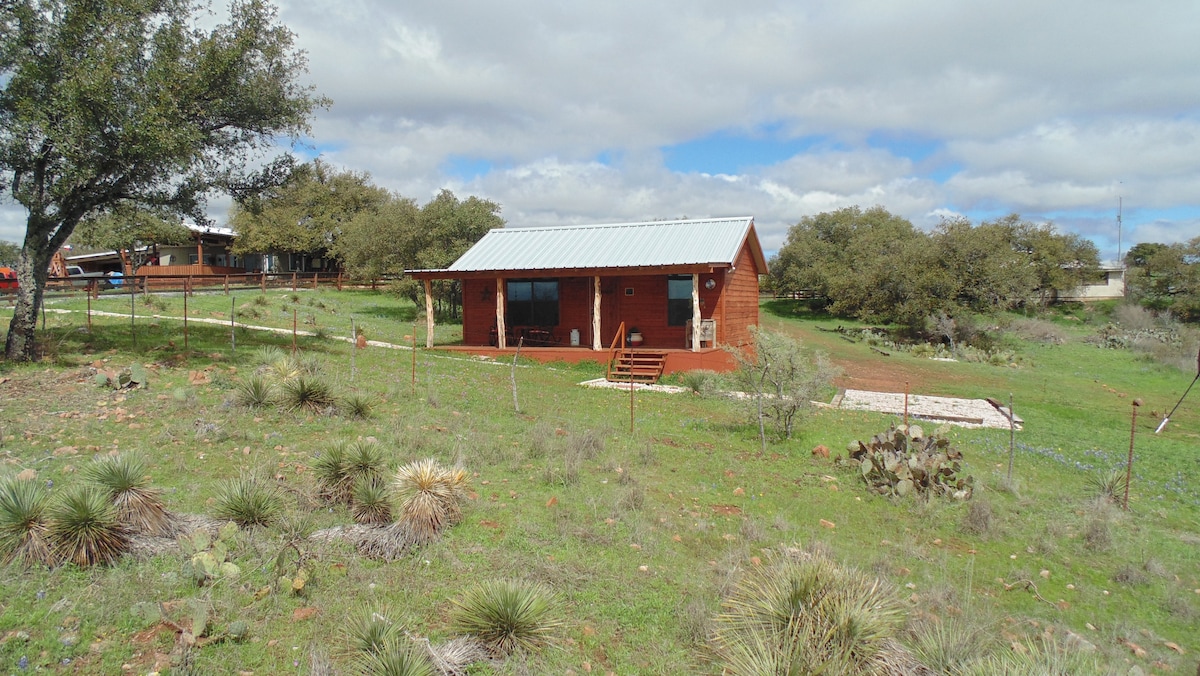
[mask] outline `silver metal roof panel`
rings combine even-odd
[[[493,229],[446,270],[454,272],[480,272],[485,271],[620,268],[712,264],[733,264],[753,222],[753,217],[738,217],[573,226]]]

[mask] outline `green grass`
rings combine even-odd
[[[1200,495],[1197,488],[1200,403],[1189,398],[1160,436],[1152,431],[1195,375],[1082,342],[1097,315],[1055,320],[1069,338],[1065,344],[1019,344],[1021,368],[930,361],[895,351],[889,358],[820,330],[851,323],[793,310],[796,304],[770,303],[761,314],[765,327],[790,333],[849,367],[841,385],[884,375],[915,393],[1012,399],[1027,427],[1016,434],[1015,492],[1005,489],[1008,430],[950,430],[991,511],[985,527],[964,528],[970,504],[887,499],[868,494],[854,471],[809,454],[818,443],[840,453],[850,441],[884,431],[892,417],[829,408],[799,422],[795,439],[759,450],[757,431],[734,403],[717,396],[637,394],[635,431],[629,434],[629,393],[576,387],[598,367],[519,366],[520,415],[513,412],[508,368],[419,350],[414,387],[411,352],[370,348],[352,354],[349,342],[299,337],[299,347],[338,391],[371,397],[372,418],[237,405],[237,385],[260,366],[259,348],[291,349],[291,335],[238,330],[232,351],[228,325],[189,324],[189,351],[178,320],[144,318],[139,302],[135,347],[125,317],[94,317],[90,335],[82,313],[47,313],[47,361],[31,365],[0,364],[0,479],[31,469],[53,497],[76,485],[92,456],[131,451],[145,458],[148,479],[172,513],[217,515],[221,483],[263,469],[281,496],[281,525],[243,530],[229,551],[241,578],[201,588],[183,574],[178,552],[85,569],[8,566],[1,571],[0,635],[24,630],[31,638],[0,642],[0,665],[28,657],[32,667],[98,674],[153,671],[153,652],[169,653],[175,641],[134,608],[162,602],[173,622],[185,622],[189,599],[204,598],[217,633],[237,619],[250,624],[249,638],[193,648],[193,664],[204,673],[305,673],[312,654],[330,655],[341,673],[353,669],[352,646],[344,628],[361,609],[388,606],[398,627],[439,644],[459,635],[451,620],[453,600],[484,579],[511,579],[543,584],[558,594],[563,626],[556,646],[528,657],[530,673],[598,672],[720,674],[699,640],[703,624],[764,549],[800,543],[896,586],[910,620],[921,613],[981,618],[1025,641],[1052,625],[1060,637],[1069,629],[1098,646],[1106,663],[1163,661],[1182,673],[1194,668],[1196,622],[1200,620]],[[460,520],[437,539],[392,564],[365,559],[348,543],[289,545],[283,523],[304,516],[316,529],[354,523],[350,509],[320,499],[314,467],[335,441],[378,438],[393,468],[427,458],[471,473]],[[235,302],[264,312],[253,324],[292,327],[285,305],[348,338],[351,314],[372,340],[408,343],[416,308],[384,294],[321,291],[275,292],[261,306],[239,293]],[[1130,513],[1096,504],[1092,478],[1123,464],[1129,447],[1131,400],[1140,396]],[[92,363],[109,370],[147,364],[150,388],[122,392],[93,385]],[[189,297],[191,317],[228,316],[229,296]],[[302,566],[310,576],[298,592],[279,583]],[[84,299],[57,299],[51,309],[84,309]],[[183,310],[179,296],[162,296],[168,315]],[[128,312],[128,298],[105,299],[114,313]],[[1146,659],[1131,656],[1122,638],[1148,650]],[[453,326],[440,325],[439,342],[454,343]],[[1030,579],[1045,602],[1018,584]]]

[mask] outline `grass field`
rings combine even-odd
[[[228,556],[241,573],[200,587],[183,571],[184,555],[176,551],[106,567],[0,568],[0,670],[9,673],[24,659],[31,669],[89,674],[171,672],[313,674],[316,663],[351,674],[347,628],[352,617],[382,607],[412,635],[440,642],[452,637],[451,603],[477,582],[511,578],[540,582],[555,590],[564,624],[552,649],[474,668],[471,673],[721,674],[706,640],[724,594],[773,547],[796,544],[883,579],[904,604],[909,625],[954,616],[986,628],[999,651],[1044,637],[1069,651],[1095,646],[1094,658],[1107,671],[1196,670],[1200,616],[1200,404],[1188,399],[1159,436],[1153,430],[1195,374],[1085,342],[1107,318],[1095,312],[1059,313],[1049,320],[1066,339],[1060,344],[1029,342],[1006,333],[1013,366],[934,361],[896,350],[889,357],[824,330],[847,324],[780,301],[764,305],[763,328],[794,335],[841,366],[840,386],[965,397],[1012,398],[1026,428],[1016,433],[1014,481],[1006,481],[1009,431],[951,429],[978,488],[970,502],[884,498],[867,492],[857,469],[809,453],[819,443],[842,455],[847,444],[887,429],[892,416],[820,408],[800,423],[795,439],[771,443],[765,455],[741,405],[721,396],[638,393],[631,434],[628,392],[582,389],[577,382],[604,375],[600,365],[498,365],[426,350],[412,352],[371,348],[350,352],[351,319],[370,339],[409,345],[417,312],[409,302],[370,292],[303,292],[189,297],[188,316],[228,322],[231,306],[241,322],[290,330],[294,311],[300,329],[320,334],[297,339],[302,353],[342,395],[355,393],[373,402],[371,418],[238,406],[233,392],[255,369],[260,346],[291,347],[291,335],[237,329],[234,351],[228,325],[190,322],[184,351],[179,295],[138,301],[131,336],[128,296],[92,301],[98,314],[87,332],[83,298],[55,301],[46,317],[46,360],[29,366],[0,363],[0,478],[32,471],[54,494],[76,483],[93,456],[118,452],[144,455],[152,482],[174,513],[213,514],[220,483],[252,470],[268,473],[287,496],[286,515],[277,525],[240,531]],[[346,543],[314,544],[299,535],[352,521],[347,509],[320,501],[313,476],[314,461],[335,442],[374,436],[388,449],[390,468],[429,456],[470,471],[472,496],[460,521],[438,540],[391,564],[364,558]],[[197,598],[216,637],[238,619],[248,624],[246,636],[178,651],[176,629],[146,613],[146,604],[161,604],[171,622],[185,626]],[[1133,398],[1141,398],[1129,512],[1098,501],[1092,479],[1126,463]],[[118,370],[144,363],[150,387],[120,391],[95,384],[96,370]],[[278,579],[299,561],[310,575],[297,593]],[[438,325],[439,344],[458,341],[453,324]],[[521,411],[513,411],[513,372]]]

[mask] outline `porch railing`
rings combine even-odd
[[[622,320],[609,347],[609,356],[606,374],[606,379],[611,379],[614,365],[617,359],[618,351],[625,351],[625,324]]]

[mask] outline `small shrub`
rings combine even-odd
[[[0,560],[6,563],[15,562],[21,565],[52,565],[54,561],[46,521],[48,494],[44,484],[39,481],[8,478],[0,482]]]
[[[252,355],[252,363],[261,366],[269,366],[279,361],[288,359],[288,355],[280,348],[274,345],[268,345],[257,348]]]
[[[433,459],[425,459],[407,465],[398,470],[393,485],[399,505],[400,520],[418,543],[430,541],[438,536],[442,530],[458,522],[461,517],[461,501],[465,497],[467,486],[467,472],[461,468],[445,468]]]
[[[336,403],[331,384],[319,376],[298,375],[282,383],[280,399],[283,405],[290,410],[305,410],[317,412],[331,408]]]
[[[251,301],[254,305],[261,306],[265,306],[269,305],[269,300],[265,294],[260,294],[260,295],[253,297]]]
[[[678,377],[682,386],[689,389],[695,394],[705,394],[709,392],[714,388],[715,376],[715,372],[707,370],[695,370],[684,372]]]
[[[907,643],[918,660],[937,674],[959,674],[979,663],[991,651],[995,644],[993,628],[971,622],[965,619],[949,616],[942,619],[931,618],[918,623],[910,630]]]
[[[534,651],[551,643],[562,622],[555,613],[555,597],[549,589],[540,584],[511,580],[497,580],[483,583],[465,593],[461,599],[455,600],[452,622],[457,630],[472,635],[481,641],[497,656],[506,656],[518,651]]]
[[[313,464],[313,469],[317,480],[319,493],[322,498],[332,502],[339,503],[348,502],[354,483],[353,479],[349,474],[346,457],[347,444],[341,440],[331,444],[325,451],[320,454]]]
[[[220,485],[216,506],[216,515],[220,518],[231,520],[243,527],[252,526],[267,526],[275,521],[282,509],[283,500],[275,484],[265,476],[249,472],[237,478],[225,481]]]
[[[108,494],[110,500],[117,509],[119,519],[131,532],[157,536],[168,536],[172,533],[171,519],[166,510],[159,491],[149,488],[144,457],[127,454],[99,457],[84,469],[83,476],[100,485]]]
[[[1084,547],[1088,550],[1094,552],[1103,552],[1108,550],[1112,544],[1112,538],[1110,525],[1108,519],[1099,516],[1089,520],[1083,531]]]
[[[1135,303],[1122,303],[1115,308],[1112,315],[1116,323],[1122,328],[1129,332],[1148,331],[1155,328],[1156,322],[1153,312]]]
[[[978,499],[971,501],[962,522],[962,529],[966,532],[975,535],[986,535],[991,533],[993,522],[993,510],[988,500]]]
[[[1095,496],[1113,504],[1122,504],[1124,498],[1127,482],[1127,471],[1123,468],[1115,468],[1105,472],[1091,475],[1088,479],[1088,484]]]
[[[57,558],[81,566],[88,566],[100,563],[107,564],[115,562],[128,548],[128,533],[120,521],[116,507],[110,503],[106,492],[95,486],[80,484],[71,487],[47,508],[48,532]]]
[[[369,396],[353,393],[344,397],[341,404],[341,408],[345,415],[350,418],[360,420],[365,420],[373,417],[373,401]]]
[[[379,654],[384,652],[395,644],[402,635],[402,627],[388,618],[386,609],[371,611],[362,611],[352,616],[347,623],[345,630],[346,637],[349,643],[351,652],[363,654]]]
[[[346,446],[345,457],[346,474],[353,482],[361,482],[369,480],[382,480],[383,475],[386,468],[385,451],[378,441],[372,438],[368,438],[351,442]]]
[[[794,673],[877,673],[895,650],[893,637],[903,624],[903,606],[885,583],[851,568],[843,568],[825,558],[788,547],[771,551],[763,565],[748,569],[722,604],[722,613],[715,618],[714,647],[722,666],[732,674]]]
[[[1017,336],[1028,341],[1059,345],[1064,344],[1067,339],[1067,334],[1062,328],[1050,321],[1032,318],[1021,318],[1013,321],[1011,329]]]
[[[363,655],[356,661],[359,672],[367,676],[435,676],[440,673],[433,666],[427,654],[410,643],[406,645],[394,643],[382,651]]]
[[[385,524],[392,521],[392,513],[389,490],[385,482],[377,478],[370,478],[357,482],[353,494],[352,514],[355,521],[361,524]]]
[[[240,406],[248,408],[260,408],[269,406],[275,401],[276,393],[274,384],[264,377],[257,374],[252,374],[246,378],[238,382],[234,389],[234,401]]]

